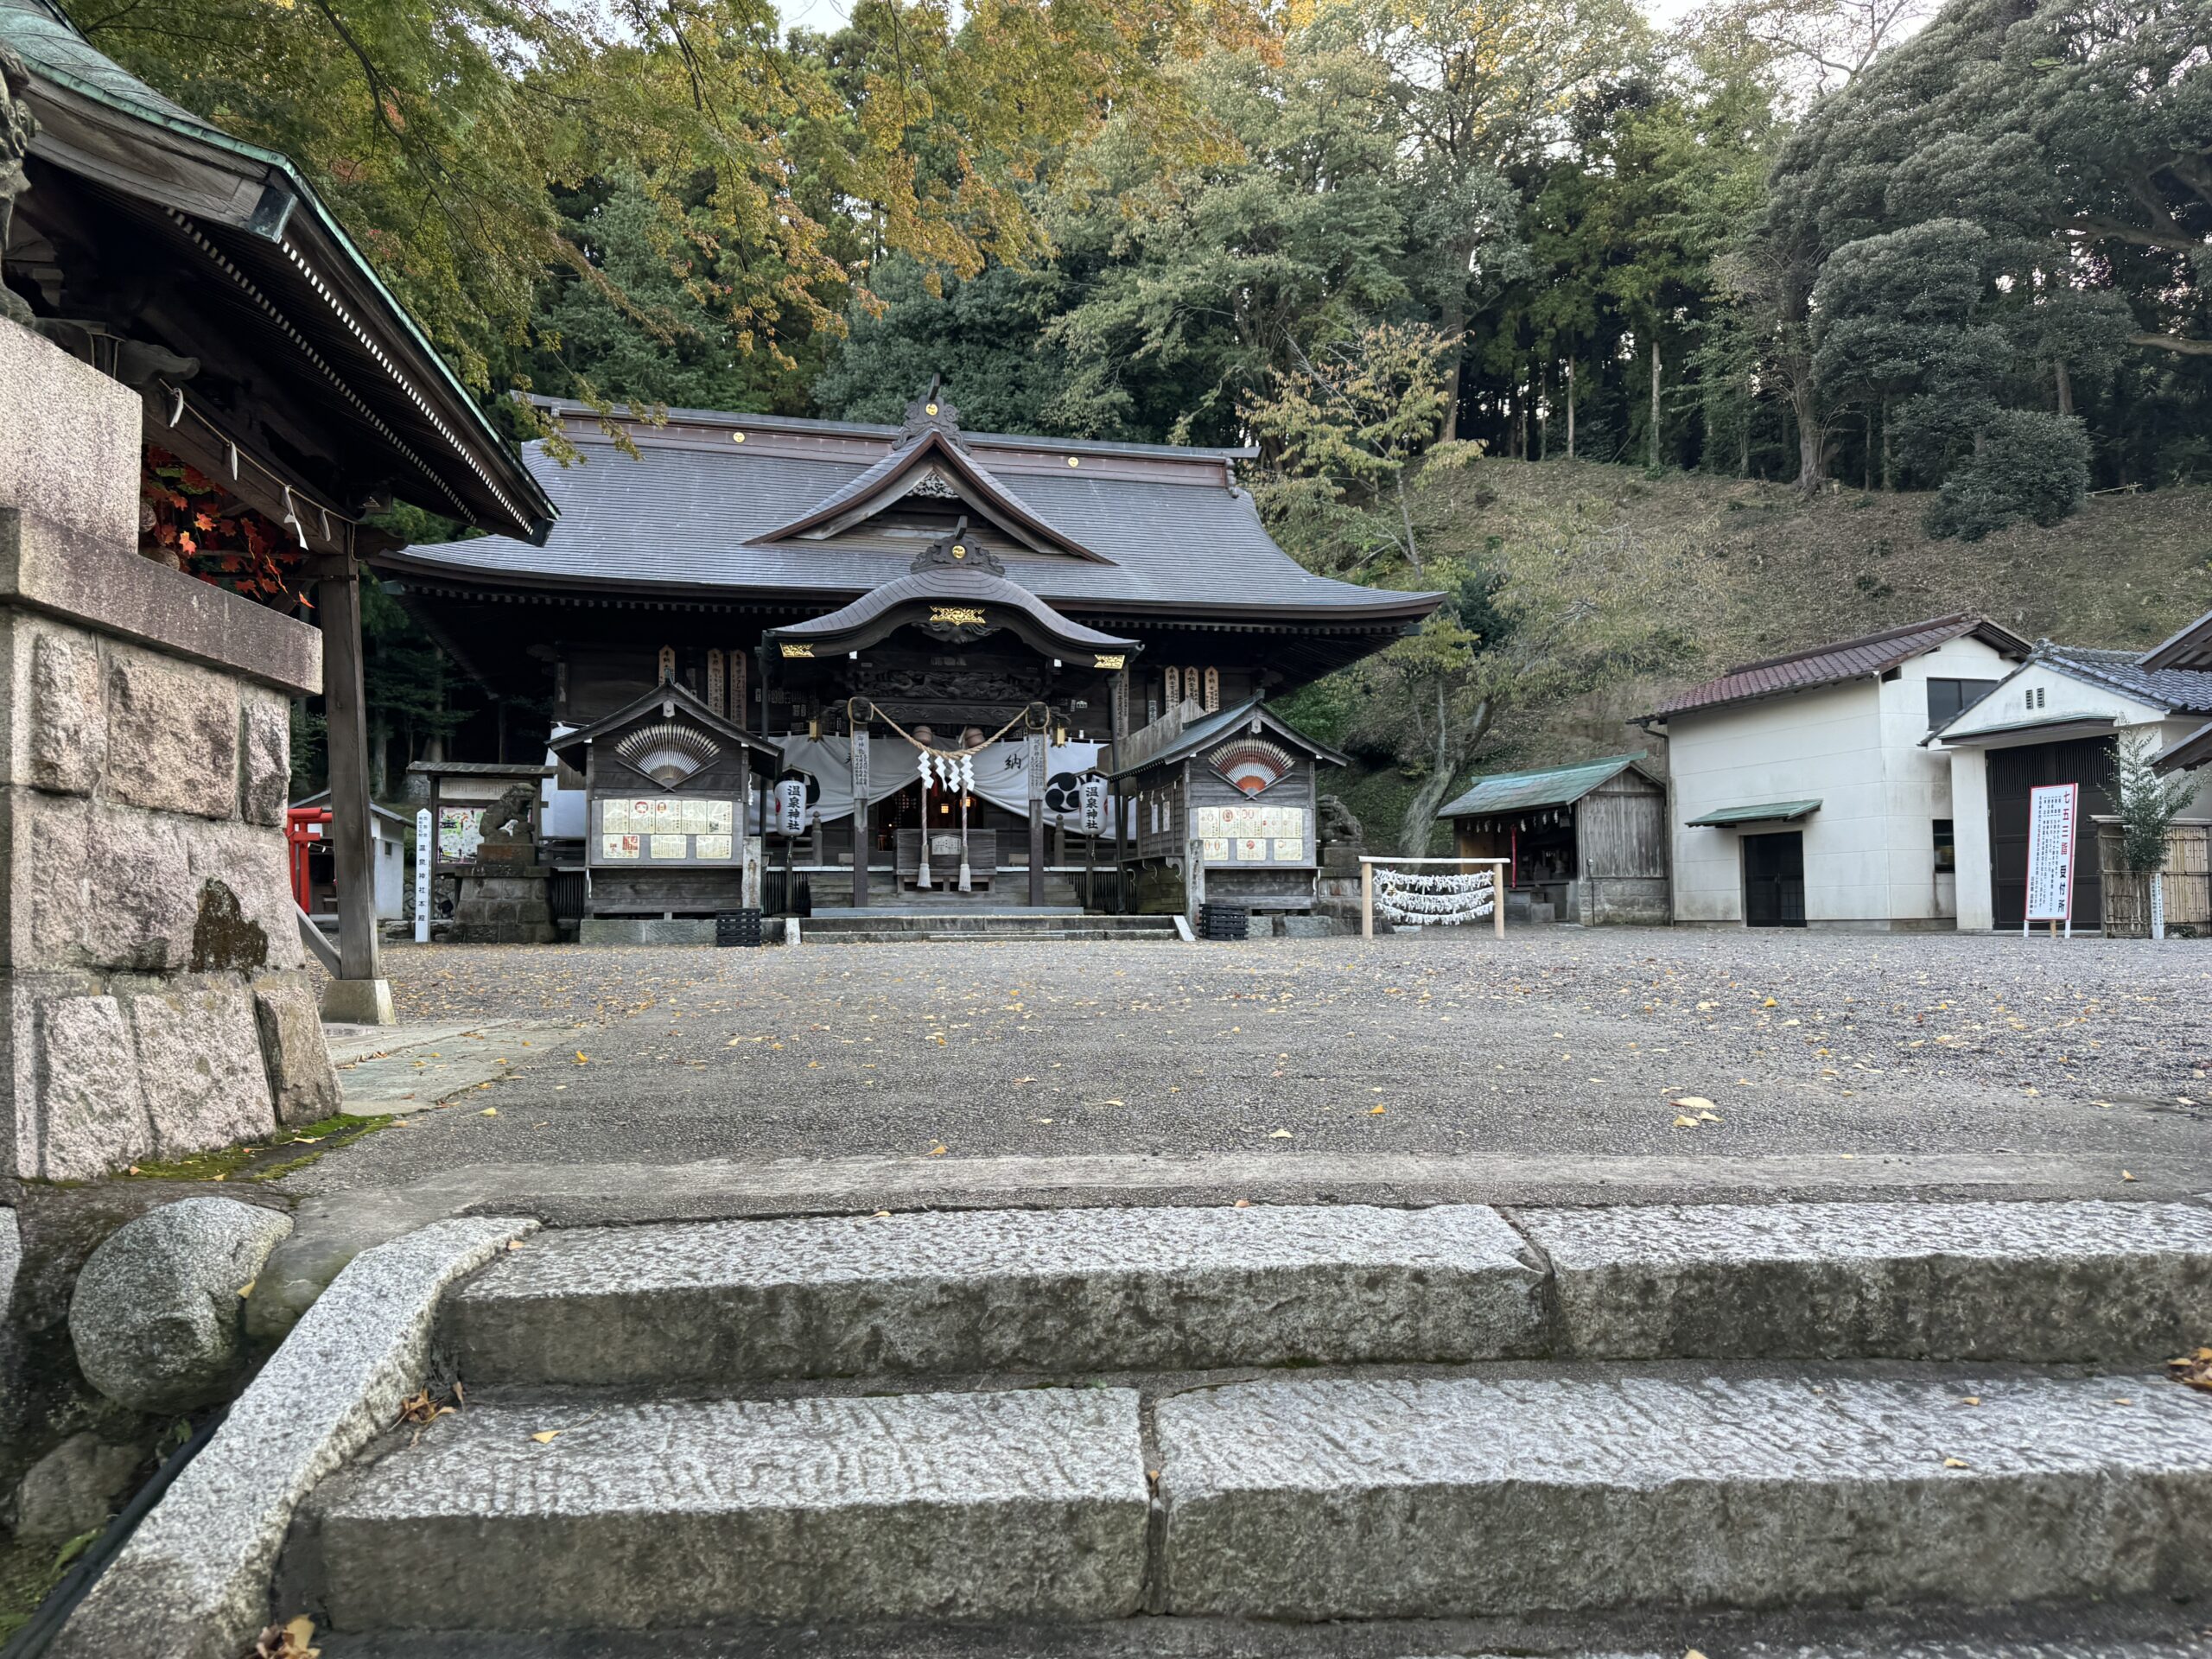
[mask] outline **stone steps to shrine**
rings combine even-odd
[[[543,1235],[447,1299],[442,1333],[464,1376],[481,1382],[642,1385],[1006,1371],[1055,1375],[1308,1363],[1468,1361],[1541,1356],[1607,1359],[1905,1358],[2053,1362],[2158,1359],[2212,1334],[2212,1206],[2196,1205],[1846,1203],[1499,1211],[1474,1205],[1402,1211],[1362,1205],[987,1211],[559,1230]]]
[[[950,906],[893,912],[871,909],[855,912],[821,911],[800,922],[800,939],[804,944],[985,941],[997,939],[1170,942],[1179,938],[1175,917],[1092,915],[1073,909],[967,912]]]
[[[463,1410],[392,1434],[318,1487],[294,1525],[282,1581],[333,1633],[331,1652],[468,1653],[467,1633],[861,1629],[876,1621],[1040,1632],[1024,1651],[1063,1650],[1051,1630],[1340,1629],[1335,1623],[1906,1606],[1952,1611],[2049,1602],[2057,1622],[2110,1605],[2212,1592],[2212,1398],[2165,1380],[2159,1362],[2212,1337],[2212,1207],[2198,1205],[1882,1203],[1555,1210],[1295,1206],[963,1211],[546,1230],[446,1294],[437,1346],[467,1390]],[[1940,1659],[2028,1658],[2031,1648],[1952,1646]],[[1629,1645],[1511,1649],[1629,1656]],[[1154,1651],[1134,1633],[1100,1652]],[[1404,1645],[1360,1653],[1484,1652]]]
[[[1563,1612],[1639,1606],[1749,1608],[1921,1601],[1969,1605],[2212,1591],[2212,1408],[2187,1391],[2138,1374],[2035,1375],[2007,1368],[1783,1366],[1692,1370],[1547,1364],[1489,1374],[1239,1380],[1157,1394],[1135,1387],[1034,1388],[753,1399],[480,1394],[467,1408],[321,1487],[295,1543],[295,1573],[334,1630],[683,1627],[720,1621],[1085,1621],[1159,1614],[1301,1621]]]

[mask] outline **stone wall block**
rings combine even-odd
[[[89,542],[135,549],[137,538],[142,415],[138,395],[27,328],[0,327],[0,410],[35,412],[35,417],[10,423],[0,447],[0,504],[39,516]]]
[[[242,982],[129,998],[128,1012],[156,1155],[166,1159],[188,1155],[267,1135],[276,1127],[275,1109],[261,1056],[259,1030],[251,995]]]
[[[281,836],[267,829],[234,823],[227,824],[197,823],[188,826],[187,861],[196,905],[208,881],[219,880],[236,896],[241,918],[260,929],[265,940],[266,957],[251,966],[295,969],[305,966],[304,951],[299,939],[296,901],[290,884],[285,842]]]
[[[85,948],[92,965],[137,971],[181,970],[188,965],[198,915],[200,883],[193,878],[188,822],[95,804],[88,818]]]
[[[151,1155],[155,1144],[128,1020],[118,998],[103,996],[58,996],[41,1001],[36,1010],[41,1079],[36,1173],[46,1179],[89,1179]]]
[[[8,791],[0,808],[0,846],[4,846],[8,876],[8,920],[0,965],[16,972],[75,968],[85,964],[89,897],[90,823],[95,809],[90,801],[18,788]]]
[[[255,1008],[260,1033],[262,1055],[278,1122],[292,1125],[315,1122],[340,1110],[342,1101],[340,1088],[321,1028],[318,1007],[302,975],[264,976],[254,982]]]
[[[290,787],[289,748],[289,712],[287,703],[270,697],[249,694],[244,702],[243,766],[238,815],[248,823],[273,826],[283,824]]]
[[[43,628],[35,637],[31,665],[29,780],[37,789],[71,794],[89,794],[99,779],[106,757],[106,727],[100,689],[100,670],[97,646],[89,640]]]
[[[115,798],[157,810],[225,820],[233,817],[237,809],[240,721],[235,683],[206,671],[168,664],[132,648],[119,648],[110,664],[107,683],[110,741],[108,792]]]

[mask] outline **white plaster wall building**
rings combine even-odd
[[[2106,922],[2107,865],[2113,864],[2114,741],[2134,730],[2145,733],[2176,770],[2193,771],[2199,787],[2174,845],[2195,872],[2201,869],[2207,824],[2212,824],[2212,796],[2202,754],[2184,747],[2212,713],[2212,619],[2208,616],[2150,654],[2043,645],[1986,697],[1930,734],[1929,748],[1949,764],[1957,832],[1959,926],[1963,930],[2017,929],[2023,922],[2029,791],[2037,786],[2077,782],[2082,787],[2075,866],[2075,927],[2094,930]],[[2187,906],[2181,919],[2195,923],[2202,903],[2193,891],[2171,894],[2169,905]]]
[[[1944,930],[1955,925],[1959,906],[1951,865],[1955,822],[1949,760],[1924,746],[1930,731],[1997,685],[2031,652],[2028,642],[1983,618],[1947,616],[1740,667],[1679,695],[1641,722],[1668,735],[1675,920],[1686,925]]]

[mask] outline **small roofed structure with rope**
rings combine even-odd
[[[1199,700],[1187,700],[1119,746],[1111,779],[1114,790],[1134,808],[1135,888],[1144,909],[1157,913],[1180,911],[1194,916],[1205,901],[1272,912],[1307,912],[1316,906],[1318,766],[1345,765],[1344,757],[1288,725],[1256,698],[1209,713]]]
[[[242,139],[165,98],[98,50],[55,0],[0,0],[0,329],[24,328],[134,392],[140,404],[138,553],[189,578],[189,599],[143,602],[206,605],[206,583],[284,613],[310,602],[319,628],[333,817],[330,842],[340,917],[338,970],[323,1001],[331,1018],[386,1020],[391,1007],[378,968],[357,561],[399,541],[377,518],[401,502],[526,544],[543,540],[556,514],[542,482],[505,444],[471,395],[288,156]],[[73,573],[86,591],[159,590],[130,549],[116,549],[119,568],[99,569],[86,551]],[[10,407],[0,423],[66,420],[64,410]]]
[[[1670,918],[1666,786],[1640,752],[1557,766],[1480,777],[1438,814],[1453,825],[1459,856],[1506,859],[1509,908],[1533,919],[1584,924],[1666,924]]]

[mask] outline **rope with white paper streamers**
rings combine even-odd
[[[1496,880],[1494,873],[1416,874],[1388,868],[1376,868],[1376,912],[1394,924],[1409,925],[1455,925],[1493,914]]]

